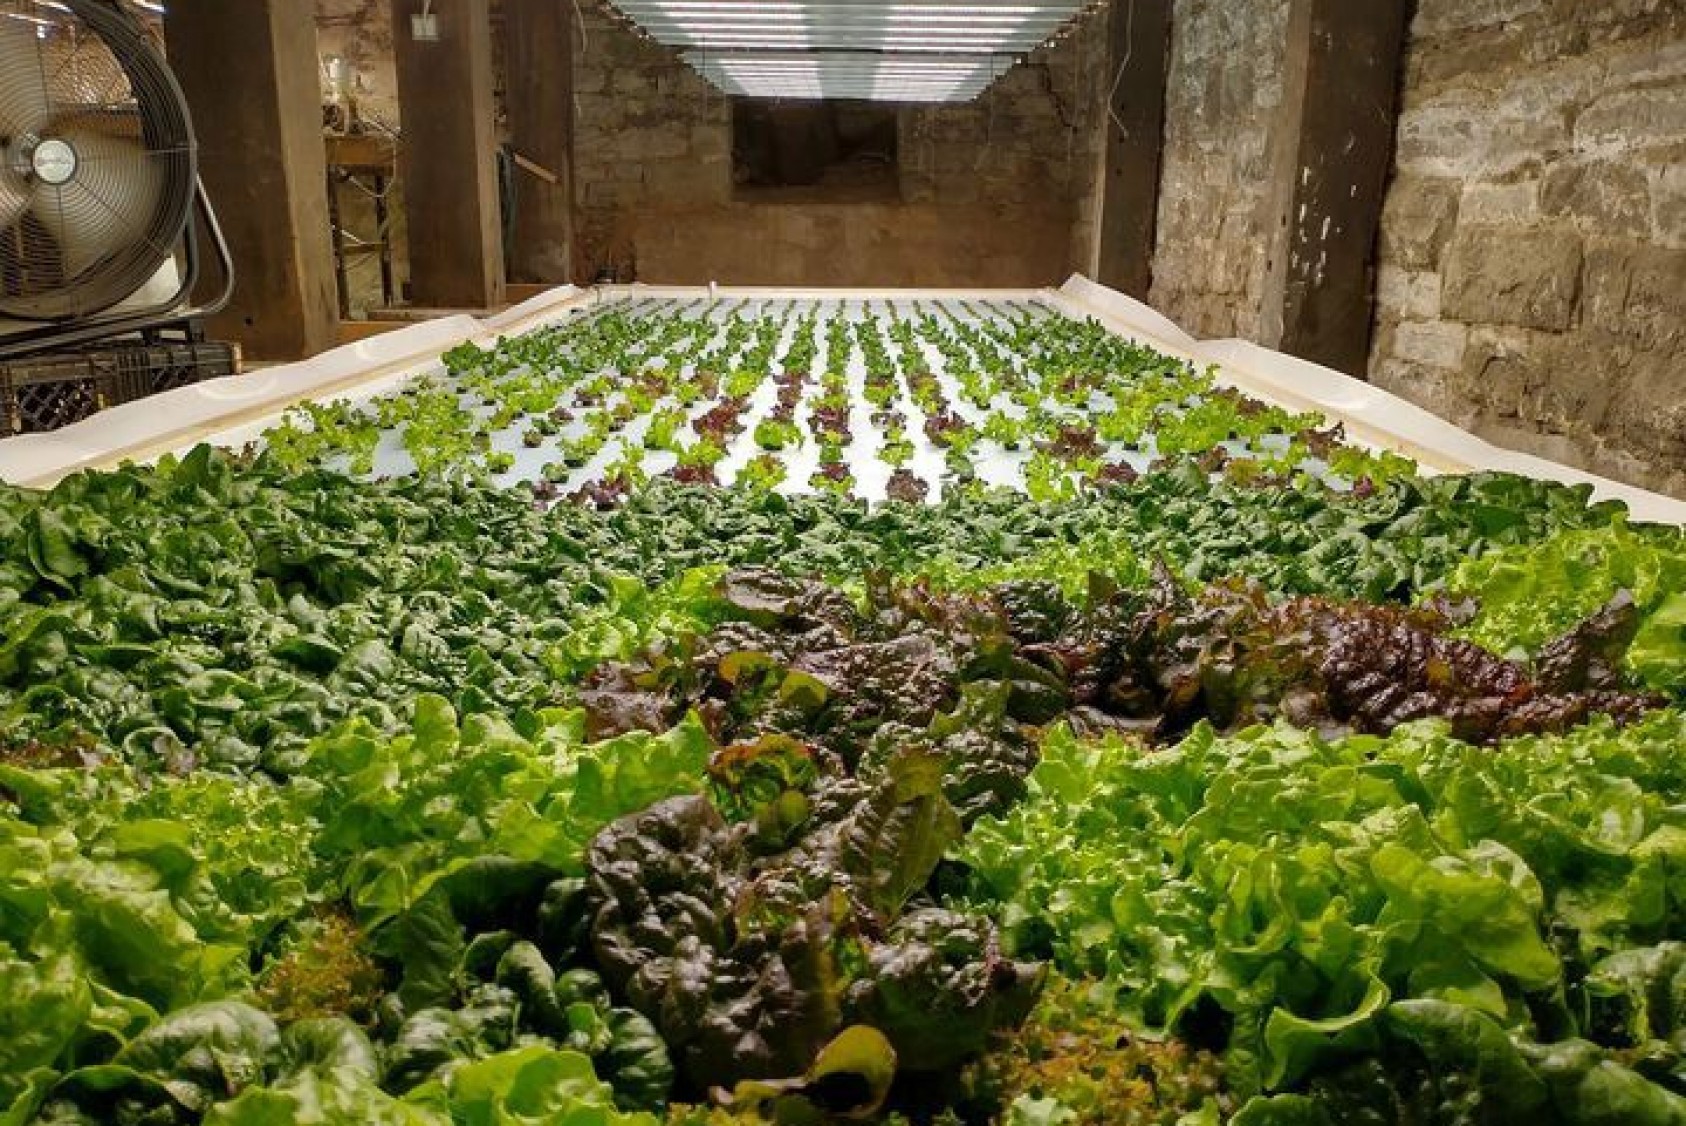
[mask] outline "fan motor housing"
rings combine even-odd
[[[79,164],[76,151],[69,142],[56,138],[48,138],[35,145],[30,155],[30,163],[33,173],[42,183],[52,186],[61,186],[71,181],[75,177]]]

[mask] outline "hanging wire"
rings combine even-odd
[[[974,164],[974,172],[981,171],[985,166],[986,162],[993,154],[995,130],[997,98],[993,81],[984,94],[986,115],[984,143]]]
[[[1115,108],[1115,97],[1132,58],[1134,46],[1133,30],[1135,11],[1135,0],[1127,0],[1125,36],[1126,40],[1126,48],[1106,98],[1105,103],[1107,115],[1116,127],[1127,137],[1129,132],[1128,126],[1118,115]]]
[[[1085,85],[1083,78],[1084,65],[1087,58],[1086,37],[1079,37],[1077,42],[1072,43],[1072,92],[1078,107],[1064,117],[1066,132],[1066,182],[1070,184],[1075,163],[1075,144]],[[1049,85],[1052,90],[1051,73]]]
[[[579,43],[580,61],[584,65],[589,53],[589,36],[580,0],[572,0],[579,32]],[[576,121],[582,114],[578,90],[579,82],[570,82],[570,98],[572,103],[574,116]]]
[[[342,182],[348,184],[361,194],[373,201],[383,201],[390,196],[397,181],[397,176],[387,177],[384,187],[378,191],[364,185],[356,177],[349,177]]]

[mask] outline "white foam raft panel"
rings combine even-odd
[[[287,408],[301,402],[375,399],[441,367],[440,355],[467,340],[486,348],[507,337],[581,315],[606,302],[723,300],[849,302],[960,302],[1039,305],[1076,319],[1093,318],[1120,335],[1215,372],[1217,383],[1292,411],[1317,411],[1344,426],[1350,440],[1412,456],[1427,472],[1450,473],[1492,470],[1593,487],[1594,499],[1623,501],[1637,520],[1686,525],[1686,502],[1493,445],[1383,390],[1335,371],[1240,340],[1199,341],[1154,309],[1078,275],[1056,290],[874,290],[637,286],[555,289],[489,319],[457,315],[418,324],[327,352],[310,360],[206,382],[107,410],[63,430],[0,440],[0,481],[43,488],[74,472],[183,452],[200,443],[241,447],[279,423]],[[854,465],[863,495],[873,495],[878,466]],[[748,455],[734,449],[727,466]],[[792,481],[806,479],[793,461]]]

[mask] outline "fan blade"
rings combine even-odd
[[[35,24],[20,20],[0,19],[0,142],[36,134],[47,124],[50,111],[46,79],[43,72]]]
[[[0,234],[8,231],[23,218],[29,209],[34,197],[28,180],[6,168],[0,168]]]
[[[70,145],[77,157],[76,172],[67,183],[57,186],[41,182],[36,185],[32,212],[53,237],[64,256],[66,280],[73,279],[107,255],[120,251],[146,238],[162,192],[163,172],[139,142],[84,126],[65,129],[55,136]],[[158,247],[159,258],[167,257],[170,249]]]

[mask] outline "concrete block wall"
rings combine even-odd
[[[1421,0],[1410,36],[1393,185],[1385,207],[1378,262],[1378,325],[1370,367],[1372,380],[1501,442],[1661,490],[1686,495],[1686,5],[1674,0]]]

